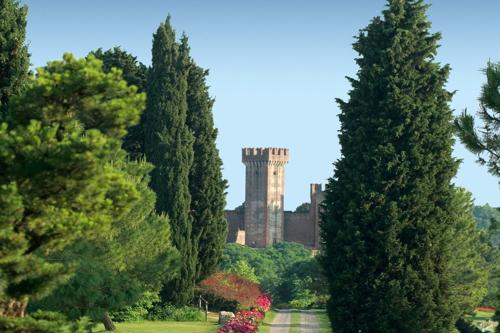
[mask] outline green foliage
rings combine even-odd
[[[143,297],[146,291],[160,289],[167,276],[175,275],[177,253],[170,243],[170,231],[168,219],[155,213],[155,194],[148,186],[149,182],[148,174],[151,170],[151,166],[145,162],[117,160],[115,166],[124,170],[140,195],[128,213],[113,222],[108,232],[89,239],[83,239],[51,257],[51,259],[64,262],[70,267],[74,267],[75,275],[65,284],[59,287],[48,297],[40,301],[37,305],[45,309],[58,310],[63,312],[73,319],[83,316],[88,316],[97,321],[101,320],[106,312],[122,309],[127,306],[131,306]]]
[[[2,112],[7,110],[9,99],[13,96],[18,94],[24,86],[29,76],[29,56],[27,47],[25,42],[27,7],[19,5],[19,1],[15,0],[0,0],[0,17],[2,18],[0,24],[0,119],[1,121]]]
[[[335,173],[327,185],[322,217],[323,258],[322,263],[329,282],[331,296],[328,314],[337,332],[450,332],[455,322],[481,295],[470,290],[485,278],[477,270],[482,261],[471,252],[470,207],[462,205],[455,206],[457,193],[451,183],[459,164],[452,156],[453,135],[452,114],[449,105],[452,95],[445,87],[450,69],[435,62],[440,35],[431,33],[425,5],[422,0],[389,0],[382,17],[376,17],[358,36],[354,46],[359,55],[356,61],[359,67],[357,78],[348,78],[352,86],[347,103],[339,99],[341,128],[339,137],[341,145],[341,158],[335,164]],[[458,262],[465,263],[465,267],[459,268],[452,266]],[[461,269],[467,273],[462,280],[458,279]],[[456,238],[462,240],[465,244],[457,244]],[[458,293],[460,282],[464,289]]]
[[[197,283],[215,272],[221,258],[227,235],[227,222],[224,215],[225,202],[225,190],[228,182],[222,178],[222,161],[216,146],[217,130],[214,126],[212,111],[214,100],[210,97],[206,80],[209,71],[199,68],[191,58],[187,80],[188,85],[187,98],[187,123],[194,136],[193,148],[194,157],[189,176],[189,191],[191,195],[191,211],[193,215],[193,227],[192,236],[193,244],[197,246],[197,254],[196,278]]]
[[[18,318],[0,317],[0,332],[19,333],[88,333],[91,323],[88,318],[83,317],[74,322],[68,322],[65,317],[58,313],[37,311],[30,316],[22,318]]]
[[[180,307],[169,304],[159,304],[153,308],[153,310],[149,313],[148,318],[149,320],[174,321],[201,321],[205,320],[205,314],[197,308],[193,307],[185,306]]]
[[[486,67],[485,72],[487,81],[483,86],[480,98],[480,109],[478,112],[479,117],[483,124],[478,131],[475,127],[475,120],[473,116],[468,114],[466,109],[455,121],[456,133],[460,140],[466,147],[470,151],[478,155],[478,162],[487,165],[489,172],[496,176],[500,176],[500,63],[490,63]]]
[[[100,48],[90,53],[90,54],[102,61],[103,65],[102,70],[107,73],[108,73],[114,68],[121,70],[123,80],[127,82],[128,85],[136,86],[139,92],[145,92],[146,90],[148,68],[143,64],[137,60],[137,58],[118,47],[114,47],[114,48],[104,51]]]
[[[301,244],[284,242],[275,244],[271,247],[261,249],[257,249],[242,245],[233,243],[226,244],[220,267],[225,271],[232,272],[236,274],[241,270],[241,262],[248,264],[255,274],[264,292],[271,294],[275,304],[288,302],[292,300],[291,295],[291,284],[293,279],[302,279],[310,276],[314,282],[315,286],[317,280],[322,278],[322,274],[320,268],[312,257],[312,253]],[[301,268],[308,269],[302,272],[297,271]],[[316,289],[311,286],[313,293]]]
[[[480,240],[482,243],[483,250],[481,254],[486,261],[490,275],[488,282],[488,290],[487,294],[481,302],[481,305],[496,308],[500,308],[498,297],[500,290],[500,235],[500,231],[498,227],[500,223],[500,211],[496,208],[492,208],[487,204],[483,206],[475,206],[473,212],[477,226],[480,230]]]
[[[452,281],[450,292],[450,302],[456,305],[461,314],[468,313],[472,313],[475,307],[480,304],[487,291],[488,280],[492,266],[486,261],[485,257],[491,248],[490,243],[481,241],[481,233],[477,230],[475,221],[472,213],[473,209],[473,203],[471,193],[459,188],[457,189],[453,199],[454,214],[452,216],[454,223],[449,245],[453,251],[453,255],[449,257],[448,266],[445,271],[451,273]]]
[[[482,206],[474,206],[473,213],[475,218],[477,222],[477,227],[483,230],[487,233],[490,238],[492,244],[498,247],[500,244],[500,227],[499,229],[500,221],[500,210],[497,208],[493,208],[487,204]]]
[[[47,260],[43,257],[63,248],[77,239],[105,232],[112,222],[127,213],[138,198],[138,194],[128,174],[114,165],[113,161],[127,127],[136,123],[144,103],[144,95],[136,94],[136,88],[127,86],[116,70],[106,74],[101,71],[101,62],[92,57],[78,60],[67,54],[62,61],[55,61],[38,70],[36,78],[30,81],[23,92],[10,100],[6,121],[0,127],[0,301],[9,297],[20,298],[45,294],[55,282],[60,280],[66,268],[60,263]]]
[[[309,258],[301,261],[297,261],[286,269],[283,275],[282,281],[278,288],[279,299],[283,302],[290,304],[292,307],[301,309],[310,308],[320,308],[325,309],[328,298],[327,292],[328,288],[328,284],[324,275],[323,270],[317,258]]]
[[[153,171],[150,185],[157,195],[157,211],[168,215],[171,223],[173,245],[178,249],[182,259],[180,266],[180,274],[164,287],[161,296],[163,300],[178,305],[188,304],[192,300],[196,276],[197,249],[192,238],[191,196],[189,190],[189,176],[193,161],[193,133],[187,125],[187,79],[189,60],[189,52],[186,36],[178,45],[169,18],[160,25],[153,38],[152,59],[152,65],[148,77],[147,93],[148,97],[144,125],[146,158],[156,167]]]
[[[310,211],[311,205],[310,203],[306,202],[307,203],[303,203],[296,208],[295,211],[297,213],[308,213]]]
[[[155,303],[159,303],[160,299],[158,293],[149,292],[145,292],[139,299],[136,303],[113,312],[112,315],[113,320],[120,322],[127,322],[143,320],[147,319],[148,314],[154,307]]]
[[[104,72],[108,73],[114,68],[121,70],[122,76],[128,85],[132,85],[136,86],[139,92],[145,92],[146,88],[148,69],[145,65],[138,61],[137,58],[117,47],[104,51],[101,48],[90,53],[92,55],[103,62],[103,68]],[[131,158],[135,160],[142,158],[144,154],[144,134],[143,130],[144,122],[144,118],[141,116],[141,121],[135,126],[129,128],[128,133],[124,138],[122,146],[124,150],[126,150]]]
[[[226,272],[235,274],[248,280],[255,283],[259,283],[259,280],[255,273],[255,269],[248,264],[249,263],[244,260],[239,260],[227,268]]]

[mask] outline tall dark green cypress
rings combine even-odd
[[[5,111],[10,97],[17,94],[25,83],[29,73],[29,55],[27,47],[25,43],[27,7],[19,5],[19,1],[15,0],[0,0],[0,97],[0,112]]]
[[[193,163],[193,136],[186,122],[187,112],[187,77],[189,62],[189,51],[186,38],[182,39],[180,44],[176,42],[175,33],[170,24],[170,17],[160,25],[153,38],[152,57],[152,66],[148,77],[147,94],[147,104],[144,118],[145,150],[147,160],[155,166],[151,176],[151,186],[157,195],[157,202],[156,207],[158,212],[167,213],[171,222],[172,241],[178,250],[182,259],[180,270],[180,274],[163,287],[162,299],[177,305],[187,304],[192,300],[195,280],[197,253],[192,241],[192,218],[190,213],[191,199],[188,182],[190,169]]]
[[[208,71],[198,66],[191,60],[188,78],[188,88],[187,97],[188,111],[187,122],[194,135],[194,159],[189,178],[189,187],[192,199],[191,204],[191,209],[193,216],[193,241],[197,244],[198,254],[196,275],[198,282],[215,271],[221,258],[227,234],[227,222],[224,215],[225,201],[225,191],[227,184],[222,175],[222,161],[216,146],[217,130],[214,126],[212,108],[214,101],[210,96],[206,82]]]
[[[453,256],[452,242],[455,211],[461,207],[453,207],[454,188],[450,182],[457,172],[458,163],[452,156],[452,113],[449,106],[452,96],[445,88],[450,68],[435,61],[440,35],[430,32],[431,25],[426,16],[427,7],[422,0],[389,0],[382,18],[376,17],[358,36],[354,46],[359,55],[356,61],[359,67],[357,78],[349,78],[352,86],[347,103],[339,99],[341,128],[339,136],[341,147],[341,157],[335,164],[335,172],[327,186],[322,218],[323,256],[322,260],[330,285],[331,298],[329,313],[335,331],[340,333],[365,332],[451,332],[454,322],[459,318],[461,309],[452,300],[453,270],[449,264]]]

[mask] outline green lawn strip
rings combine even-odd
[[[319,322],[320,328],[321,333],[332,333],[331,324],[329,319],[327,313],[322,311],[320,313],[319,311],[315,313],[315,314]]]
[[[218,328],[217,322],[212,320],[207,322],[199,322],[201,321],[192,322],[159,321],[145,321],[122,323],[115,323],[117,328],[116,333],[215,333]],[[92,332],[97,333],[102,333],[106,332],[103,325],[98,325],[96,329]]]
[[[260,333],[269,333],[271,328],[272,321],[273,321],[277,313],[274,310],[270,310],[272,311],[267,312],[263,321],[260,325],[258,331]]]
[[[291,323],[289,333],[300,333],[301,331],[301,314],[295,310],[291,313]]]

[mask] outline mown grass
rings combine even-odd
[[[334,332],[332,330],[330,321],[326,312],[317,312],[315,313],[318,319],[320,327],[321,333],[330,333]]]
[[[124,323],[115,323],[117,328],[116,333],[215,333],[218,327],[217,322],[212,319],[207,322],[185,322],[163,321],[144,321]],[[92,332],[97,333],[102,333],[106,332],[102,324],[100,325]]]
[[[272,310],[267,313],[263,321],[259,327],[259,333],[269,333],[271,328],[271,325],[277,313],[277,312],[274,311]]]
[[[299,311],[293,310],[292,314],[291,312],[290,328],[289,333],[300,333],[301,331],[301,315]]]

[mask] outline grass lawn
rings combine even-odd
[[[290,328],[289,333],[300,333],[301,331],[301,313],[294,310],[291,314],[291,320],[290,324],[291,324]]]
[[[271,326],[270,326],[275,317],[277,313],[274,311],[272,310],[268,312],[265,317],[264,320],[259,327],[259,333],[269,333],[270,331]]]
[[[217,321],[210,320],[207,322],[186,322],[164,321],[146,321],[123,323],[115,323],[117,328],[116,333],[216,333],[218,328]],[[102,333],[106,332],[102,324],[100,325],[92,332],[97,333]]]
[[[321,333],[332,333],[331,325],[328,317],[327,313],[322,311],[323,312],[317,312],[315,313],[318,319],[320,325]]]

